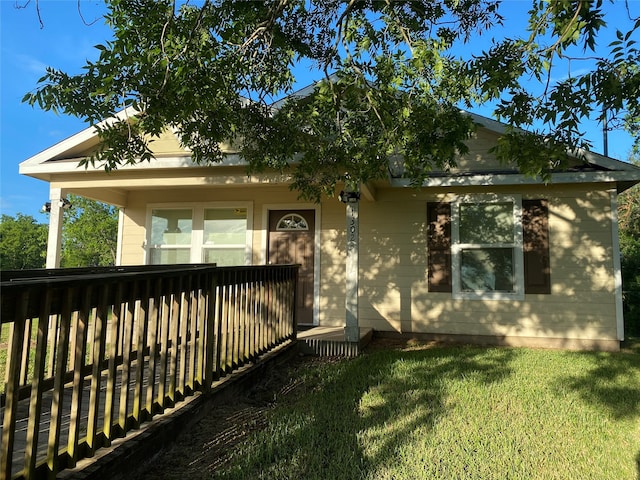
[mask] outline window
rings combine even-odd
[[[525,293],[550,294],[548,208],[546,200],[521,200],[519,195],[477,195],[461,197],[454,202],[427,203],[428,225],[428,283],[430,292],[451,292],[455,298],[480,299],[522,299]]]
[[[192,210],[188,209],[153,209],[151,219],[151,234],[149,256],[150,254],[149,263],[154,264],[169,264],[190,263],[192,238],[192,227],[193,221]]]
[[[219,266],[244,265],[250,261],[251,230],[249,225],[250,213],[249,204],[239,207],[222,205],[195,206],[188,208],[151,208],[148,232],[149,252],[147,262],[151,264],[204,263],[215,263]]]
[[[522,236],[520,198],[515,196],[488,197],[484,196],[466,196],[453,203],[452,214],[452,269],[453,293],[455,298],[511,298],[522,297],[523,291]]]
[[[219,266],[241,265],[245,264],[246,252],[247,208],[220,208],[218,209],[206,209],[204,213],[204,230],[203,263],[215,263]]]

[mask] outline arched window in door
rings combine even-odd
[[[308,231],[309,227],[307,222],[301,215],[294,213],[290,213],[283,216],[278,222],[276,228],[277,231]]]

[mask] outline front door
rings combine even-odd
[[[313,325],[314,277],[314,248],[315,226],[315,210],[271,210],[269,215],[268,251],[267,256],[269,264],[300,264],[296,303],[297,307],[296,312],[297,324]]]

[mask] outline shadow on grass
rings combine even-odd
[[[640,391],[637,378],[640,367],[640,355],[633,353],[602,353],[596,354],[592,353],[574,353],[579,356],[586,356],[594,367],[579,374],[569,375],[562,379],[561,384],[564,388],[568,387],[576,392],[587,402],[604,409],[615,418],[619,419],[624,418],[640,417]]]
[[[514,349],[487,349],[468,347],[452,347],[432,349],[388,349],[375,351],[330,367],[320,365],[314,369],[305,369],[313,378],[305,378],[306,391],[299,394],[296,401],[276,410],[273,416],[275,425],[263,433],[240,453],[242,460],[229,470],[220,473],[214,478],[325,479],[353,479],[366,478],[397,458],[398,448],[417,427],[428,430],[449,410],[447,386],[453,379],[468,378],[476,383],[487,384],[498,382],[512,373],[509,364],[519,352]],[[374,432],[375,439],[367,439],[369,451],[363,452],[361,435],[363,431]]]

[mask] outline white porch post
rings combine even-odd
[[[617,189],[609,189],[611,210],[611,229],[612,239],[613,261],[614,284],[615,294],[616,318],[617,336],[619,341],[625,341],[624,331],[623,296],[622,285],[621,261],[618,220],[618,214]]]
[[[346,231],[346,299],[345,303],[346,309],[345,341],[355,343],[359,341],[358,308],[359,253],[359,192],[357,188],[353,191],[345,192],[341,192],[340,198],[346,205],[346,216],[347,220]]]
[[[120,207],[118,210],[118,221],[117,242],[117,246],[115,262],[114,262],[116,266],[120,266],[122,261],[122,246],[124,223],[124,208]]]
[[[62,189],[50,187],[50,211],[46,261],[46,268],[59,268],[60,264],[61,238],[62,234],[63,204],[62,200],[66,194]]]

